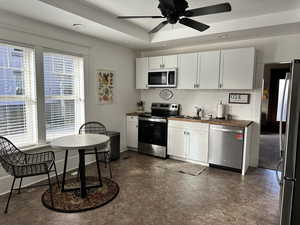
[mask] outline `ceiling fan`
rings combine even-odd
[[[197,30],[202,32],[209,28],[210,26],[191,19],[188,17],[195,17],[212,14],[227,12],[231,12],[231,7],[230,3],[224,3],[205,7],[187,10],[188,4],[186,0],[159,0],[158,8],[160,9],[162,16],[119,16],[116,18],[123,19],[132,19],[149,18],[158,19],[162,18],[166,18],[166,20],[162,22],[148,33],[156,33],[166,25],[169,24],[176,24],[179,20],[179,23]]]

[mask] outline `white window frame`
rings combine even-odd
[[[13,96],[0,96],[0,101],[24,101],[26,108],[26,126],[28,130],[32,132],[29,137],[32,136],[30,143],[25,141],[23,135],[11,135],[7,134],[6,137],[19,147],[25,147],[35,145],[37,144],[37,107],[36,84],[35,61],[35,50],[32,48],[23,47],[18,45],[14,45],[1,42],[0,41],[0,45],[6,46],[12,48],[19,49],[23,50],[24,58],[23,65],[23,69],[20,70],[19,68],[10,67],[10,63],[8,60],[8,65],[0,67],[3,69],[15,69],[24,73],[24,83],[25,95],[21,96],[17,95]],[[25,65],[29,66],[25,69]]]
[[[57,135],[53,135],[47,138],[46,118],[44,120],[45,126],[45,138],[47,143],[56,138],[72,134],[77,134],[80,126],[85,122],[85,97],[84,92],[85,94],[84,87],[85,87],[84,82],[84,57],[71,54],[67,53],[63,53],[54,51],[50,50],[52,51],[44,51],[42,55],[43,59],[44,59],[44,55],[48,54],[54,56],[70,56],[76,58],[77,58],[79,65],[80,69],[81,69],[75,78],[74,83],[75,81],[74,88],[74,95],[70,96],[45,96],[44,94],[44,113],[46,117],[46,107],[45,107],[47,99],[48,100],[74,100],[75,106],[74,104],[75,114],[75,129],[73,133],[62,133]],[[45,80],[45,73],[43,70],[43,77]],[[45,60],[42,60],[43,64]],[[63,74],[61,75],[67,75],[65,74],[61,73]],[[80,85],[76,85],[76,83],[78,84]],[[44,84],[44,88],[45,90],[45,86]]]

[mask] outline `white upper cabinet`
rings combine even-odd
[[[192,53],[188,54],[183,54],[179,55],[178,60],[178,78],[178,83],[177,88],[180,89],[194,89],[196,86],[197,79],[197,75],[198,61],[197,62],[198,57],[198,53]]]
[[[220,77],[220,88],[225,89],[252,89],[253,87],[254,76],[255,60],[255,48],[242,48],[238,49],[233,49],[221,50],[221,54]]]
[[[154,70],[162,68],[163,62],[163,58],[162,56],[159,56],[155,57],[149,57],[149,70]]]
[[[137,58],[136,61],[136,89],[147,89],[148,71],[148,58]]]
[[[176,68],[178,68],[177,79],[177,89],[237,89],[253,89],[255,66],[255,47],[248,47],[250,48],[231,49],[219,50],[196,53],[192,53],[176,55],[161,56],[145,58],[138,58],[136,68],[136,89],[147,89],[148,71],[153,70]]]
[[[219,88],[220,68],[220,50],[216,51],[212,51],[204,52],[199,53],[198,58],[198,73],[197,84],[197,88],[204,89],[217,89]]]
[[[178,56],[176,55],[169,55],[167,56],[161,56],[153,57],[149,57],[149,70],[154,70],[166,68],[177,68],[178,66]]]
[[[163,64],[164,68],[177,68],[178,66],[178,55],[169,55],[167,56],[163,56]]]

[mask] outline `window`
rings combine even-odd
[[[13,141],[19,147],[31,145],[35,144],[37,142],[36,127],[36,105],[35,82],[34,59],[34,53],[33,49],[8,45],[0,43],[0,136],[4,136]]]
[[[84,93],[83,89],[84,85],[83,80],[83,58],[74,56],[51,53],[44,53],[44,75],[45,109],[46,131],[46,139],[50,140],[54,138],[77,133],[80,126],[84,121]]]

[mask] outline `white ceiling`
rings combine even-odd
[[[226,20],[231,20],[240,18],[249,17],[265,14],[289,10],[291,9],[300,8],[300,0],[187,0],[189,5],[189,9],[202,7],[226,2],[230,2],[232,9],[232,13],[224,13],[212,15],[197,17],[195,19],[202,22],[211,23],[218,22]],[[158,0],[80,0],[95,6],[96,6],[109,12],[115,15],[120,15],[124,16],[131,15],[161,15],[160,11],[157,7],[159,2]],[[142,27],[148,30],[150,30],[156,26],[163,19],[131,19],[127,20]],[[168,25],[165,29],[179,28],[183,25],[176,25],[176,27],[172,27],[172,25]]]
[[[173,26],[169,25],[154,35],[149,35],[148,31],[157,25],[162,20],[158,19],[150,19],[118,20],[115,15],[160,15],[160,11],[157,8],[158,0],[26,0],[26,4],[19,4],[25,0],[0,0],[0,9],[43,22],[62,27],[71,30],[121,44],[135,49],[164,48],[171,46],[186,45],[198,43],[208,43],[220,41],[286,34],[299,32],[300,24],[300,0],[192,0],[188,0],[190,8],[194,8],[222,3],[227,1],[231,3],[233,12],[199,17],[194,19],[208,24],[212,27],[203,33],[199,32],[181,25]],[[71,25],[75,23],[83,24],[83,26],[76,29]]]

